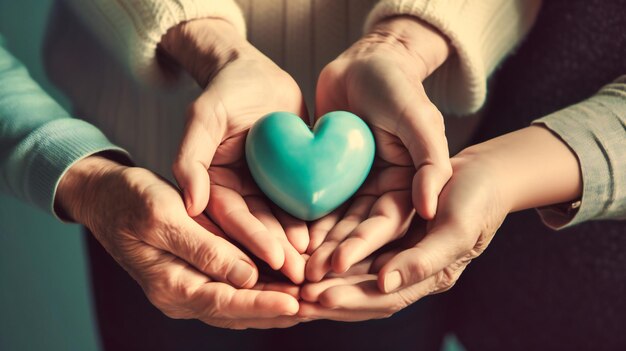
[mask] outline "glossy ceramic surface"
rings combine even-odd
[[[336,111],[327,114],[318,120],[312,131],[297,115],[284,112],[270,113],[255,123],[248,133],[246,144],[246,157],[252,176],[262,191],[277,205],[294,216],[304,220],[315,220],[327,214],[339,206],[355,193],[365,180],[370,170],[374,159],[375,145],[373,136],[367,125],[357,116],[348,112]]]

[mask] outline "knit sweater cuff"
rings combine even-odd
[[[411,15],[419,18],[430,24],[446,35],[455,49],[455,53],[423,83],[427,92],[433,102],[445,113],[460,115],[473,113],[480,109],[486,99],[487,79],[497,65],[521,40],[531,27],[538,11],[540,2],[535,0],[461,0],[457,1],[435,0],[381,0],[366,19],[365,28],[366,32],[376,23],[385,18],[400,15]]]
[[[130,160],[129,154],[124,150],[112,144],[97,128],[86,122],[71,118],[63,118],[48,123],[32,132],[26,139],[21,142],[20,148],[28,149],[30,158],[25,160],[23,175],[25,197],[31,202],[47,212],[53,213],[58,219],[62,220],[54,210],[54,201],[58,184],[69,168],[81,159],[99,152],[108,151],[116,153],[123,159]]]
[[[157,60],[157,47],[163,35],[171,28],[183,22],[201,18],[220,18],[232,23],[242,36],[246,35],[245,21],[238,5],[232,0],[160,0],[138,1],[122,0],[118,1],[102,0],[67,0],[80,17],[115,55],[119,57],[133,76],[143,83],[164,85],[173,82],[163,72]]]
[[[626,147],[626,75],[622,80],[606,86],[597,95],[587,100],[532,122],[534,124],[543,124],[562,139],[573,151],[579,160],[583,184],[582,198],[579,203],[575,202],[576,206],[564,206],[570,210],[562,211],[563,205],[559,205],[538,209],[540,215],[545,224],[554,229],[560,229],[590,220],[607,219],[626,219]]]

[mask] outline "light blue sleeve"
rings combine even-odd
[[[84,121],[73,118],[57,103],[31,78],[23,65],[7,51],[0,35],[0,192],[9,194],[54,214],[54,197],[57,186],[64,173],[78,160],[98,152],[109,151],[118,153],[125,159],[129,159],[126,151],[114,145],[94,126]]]

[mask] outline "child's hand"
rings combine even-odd
[[[559,138],[542,126],[531,126],[467,148],[451,159],[453,174],[441,192],[436,217],[425,225],[416,222],[402,239],[391,244],[396,246],[389,251],[376,253],[364,261],[373,263],[366,272],[361,271],[306,285],[301,289],[301,297],[310,303],[301,303],[299,314],[302,318],[326,318],[344,320],[362,320],[389,316],[427,295],[446,291],[454,285],[468,264],[485,250],[508,213],[519,210],[556,204],[570,203],[582,195],[582,180],[578,159],[572,150]]]
[[[485,250],[508,213],[515,211],[557,204],[571,203],[582,195],[582,180],[579,162],[575,154],[560,138],[544,127],[534,125],[467,148],[452,159],[454,174],[441,193],[436,217],[428,226],[427,234],[415,246],[400,253],[382,267],[378,276],[379,289],[388,292],[416,285],[429,286],[433,292],[450,288],[455,282],[467,264]]]
[[[368,123],[374,134],[377,145],[377,158],[376,165],[365,185],[345,207],[314,223],[311,228],[311,238],[308,249],[312,256],[307,264],[306,278],[318,282],[331,268],[336,272],[342,272],[386,243],[403,235],[416,209],[421,218],[432,219],[435,215],[439,193],[451,176],[451,169],[442,115],[425,94],[422,81],[447,58],[449,49],[445,39],[431,28],[415,19],[404,17],[397,17],[379,24],[373,31],[351,47],[322,71],[317,88],[317,116],[333,110],[347,110],[360,116]]]
[[[306,284],[301,291],[302,298],[310,303],[302,303],[298,315],[303,318],[324,318],[347,321],[355,321],[388,317],[427,295],[446,291],[453,286],[469,263],[484,251],[510,209],[510,203],[503,199],[497,185],[501,183],[498,179],[494,179],[492,170],[483,163],[472,158],[453,158],[454,174],[442,190],[435,219],[427,225],[420,219],[416,218],[408,232],[391,250],[375,253],[366,260],[374,262],[367,271],[323,280],[317,283]]]
[[[306,110],[300,89],[292,78],[239,35],[230,23],[216,19],[204,19],[185,23],[168,32],[161,43],[163,50],[181,64],[198,82],[205,90],[189,108],[186,129],[173,170],[179,185],[182,189],[187,210],[190,216],[197,216],[205,210],[227,235],[240,243],[274,269],[279,269],[296,284],[304,280],[304,260],[301,256],[308,244],[308,230],[305,223],[290,216],[273,206],[259,190],[251,178],[244,156],[244,145],[247,132],[254,122],[269,112],[286,111],[306,117]]]

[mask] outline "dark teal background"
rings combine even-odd
[[[78,226],[62,224],[52,217],[12,198],[0,195],[0,350],[99,350],[98,341],[93,318],[82,238]],[[41,62],[40,49],[51,0],[22,0],[16,1],[0,0],[0,32],[5,37],[9,50],[27,66],[34,79],[56,98],[64,101],[45,79]]]

